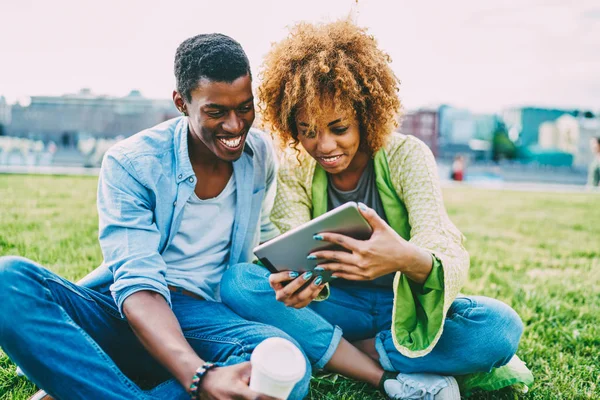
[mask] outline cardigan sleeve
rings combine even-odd
[[[441,262],[444,272],[444,288],[453,300],[466,281],[469,265],[469,256],[463,244],[465,238],[448,217],[444,204],[435,160],[430,150],[423,142],[411,137],[406,144],[408,148],[403,153],[402,167],[399,175],[402,198],[407,209],[411,229],[410,236],[410,242],[431,252]]]
[[[469,256],[463,245],[464,237],[448,217],[444,204],[435,160],[429,148],[421,141],[413,137],[406,137],[402,144],[390,155],[390,167],[393,183],[407,210],[410,228],[410,242],[431,253],[433,258],[433,270],[424,285],[417,285],[403,276],[399,276],[395,283],[396,287],[396,299],[393,318],[392,328],[395,345],[402,354],[412,357],[424,356],[434,347],[442,333],[446,313],[465,282],[469,266]],[[410,310],[415,317],[409,318]]]

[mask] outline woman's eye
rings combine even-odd
[[[332,131],[337,134],[342,134],[347,131],[348,127],[335,127],[337,128],[333,128]]]
[[[316,135],[317,134],[313,131],[305,131],[301,132],[302,135],[308,138],[314,138]]]

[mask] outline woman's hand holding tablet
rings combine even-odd
[[[334,233],[320,233],[320,239],[338,246],[344,250],[318,250],[311,253],[309,257],[319,260],[326,260],[322,264],[322,268],[326,271],[332,273],[334,277],[358,281],[369,281],[391,273],[400,272],[404,273],[417,283],[423,283],[427,278],[432,268],[422,269],[425,264],[433,265],[433,260],[431,254],[401,237],[372,209],[361,203],[358,208],[361,214],[373,229],[371,237],[367,240],[357,240],[347,236]]]
[[[403,272],[419,284],[425,281],[431,269],[423,270],[421,266],[433,261],[430,254],[402,238],[373,210],[362,204],[349,202],[295,229],[256,248],[255,253],[264,265],[271,270],[270,285],[275,290],[277,299],[290,307],[299,308],[305,307],[318,296],[326,282],[333,278],[339,278],[358,281],[368,281],[395,272]]]
[[[319,235],[325,232],[334,233],[358,240],[365,240],[371,238],[372,228],[358,209],[358,204],[354,202],[349,202],[330,211],[255,248],[254,253],[262,263],[266,267],[272,272],[285,271],[295,271],[301,273],[307,271],[311,271],[320,264],[327,261],[308,256],[313,253],[320,250],[344,250],[339,245],[317,240]]]
[[[301,274],[295,271],[283,271],[270,274],[269,282],[276,294],[276,299],[289,307],[300,309],[311,303],[320,293],[324,287],[325,282],[323,276],[318,275],[318,271],[307,271]]]

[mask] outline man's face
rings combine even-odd
[[[196,89],[191,92],[192,102],[179,105],[177,98],[178,94],[173,95],[178,108],[185,107],[189,120],[190,133],[196,143],[200,142],[219,159],[226,161],[235,161],[241,156],[247,135],[255,117],[251,80],[249,74],[236,79],[232,83],[211,81],[205,79],[201,79]]]

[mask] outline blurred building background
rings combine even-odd
[[[404,116],[400,128],[401,133],[415,136],[422,140],[429,146],[438,160],[452,160],[458,153],[475,161],[481,161],[492,160],[493,156],[492,149],[492,143],[495,132],[503,125],[499,116],[492,114],[476,114],[466,109],[458,108],[447,105],[442,105],[431,107],[410,111]]]
[[[6,130],[6,126],[10,123],[11,115],[11,107],[7,102],[4,96],[0,96],[0,129],[4,130],[0,131],[0,135],[5,134],[4,128]]]
[[[600,136],[600,114],[589,111],[568,110],[532,107],[520,107],[507,109],[497,114],[476,114],[467,109],[456,108],[447,104],[408,111],[403,117],[399,130],[404,133],[418,137],[428,145],[438,160],[442,177],[449,176],[449,166],[454,158],[462,155],[467,161],[467,180],[485,179],[490,180],[535,181],[581,184],[585,183],[586,170],[593,157],[590,147],[590,139]]]
[[[89,89],[82,89],[79,93],[60,96],[32,96],[30,104],[22,105],[18,104],[12,107],[11,120],[7,130],[7,135],[35,140],[40,140],[45,143],[53,141],[62,147],[75,147],[79,139],[83,137],[111,138],[119,136],[128,136],[177,115],[177,111],[171,100],[156,100],[143,97],[139,91],[134,90],[124,97],[113,97],[93,94]]]
[[[449,167],[457,157],[462,156],[466,162],[466,180],[542,181],[580,184],[585,182],[585,171],[593,157],[590,147],[590,139],[600,136],[600,112],[532,107],[516,107],[503,110],[495,114],[482,114],[445,104],[408,110],[403,116],[399,129],[403,133],[416,136],[429,146],[438,161],[442,178],[450,176]],[[99,166],[105,151],[117,141],[179,114],[170,99],[148,99],[135,89],[123,97],[99,95],[83,88],[79,93],[59,96],[32,96],[29,101],[10,105],[4,97],[0,97],[0,165],[30,165]]]
[[[139,91],[133,90],[125,97],[116,97],[94,94],[88,89],[83,89],[78,93],[59,96],[33,96],[24,104],[8,105],[4,98],[0,98],[0,135],[4,137],[0,142],[0,165],[31,164],[78,166],[99,166],[104,152],[117,141],[178,115],[177,111],[171,100],[145,98]]]

